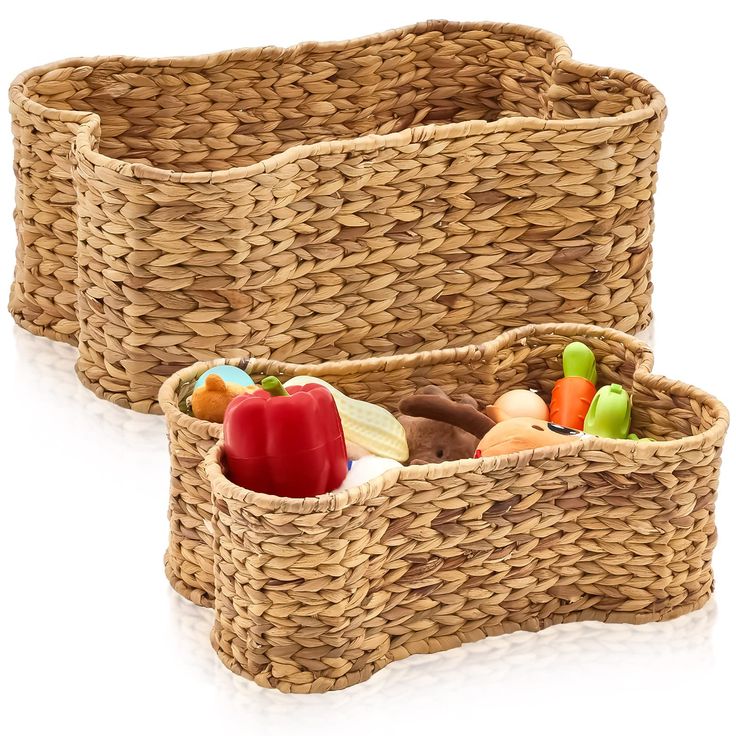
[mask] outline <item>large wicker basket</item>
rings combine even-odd
[[[26,71],[11,86],[19,245],[10,308],[19,324],[35,333],[79,344],[79,378],[100,396],[140,411],[156,411],[155,398],[163,378],[196,360],[235,355],[247,344],[257,356],[302,362],[458,346],[489,339],[505,328],[548,321],[592,322],[633,332],[650,322],[652,200],[665,104],[658,90],[632,73],[575,63],[561,37],[518,25],[435,21],[354,41],[247,50],[179,59],[94,58],[69,60]]]
[[[262,685],[289,691],[314,692],[344,687],[362,681],[390,662],[413,653],[438,651],[486,636],[523,629],[533,631],[558,622],[592,620],[637,623],[667,619],[702,606],[712,591],[711,553],[715,542],[714,503],[728,414],[722,403],[700,390],[650,373],[653,358],[645,343],[609,328],[567,324],[520,327],[482,345],[390,357],[302,366],[255,358],[239,362],[257,379],[268,373],[286,377],[305,372],[330,380],[352,396],[377,401],[390,408],[417,387],[435,383],[451,393],[470,393],[486,403],[511,387],[533,387],[547,396],[561,371],[561,351],[572,339],[583,339],[598,356],[600,383],[621,382],[634,394],[634,430],[659,440],[651,443],[585,438],[582,443],[499,457],[402,468],[356,489],[300,501],[272,497],[235,487],[223,476],[219,462],[221,426],[194,419],[178,410],[179,390],[213,363],[199,363],[168,378],[159,395],[170,430],[172,477],[167,572],[174,587],[193,601],[215,607],[214,646],[227,666]]]

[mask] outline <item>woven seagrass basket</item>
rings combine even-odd
[[[451,393],[468,393],[487,403],[514,386],[536,388],[547,398],[561,370],[561,352],[572,339],[584,340],[598,356],[599,383],[621,382],[634,396],[633,430],[657,440],[651,444],[586,437],[581,443],[497,457],[401,468],[358,488],[311,499],[283,499],[245,490],[230,483],[220,471],[221,425],[203,422],[178,411],[181,390],[214,362],[196,364],[167,379],[159,397],[169,426],[172,475],[167,573],[174,587],[193,601],[215,607],[214,646],[227,666],[265,686],[298,692],[328,691],[360,682],[390,662],[414,653],[438,651],[486,636],[580,620],[638,623],[668,619],[702,606],[712,591],[711,554],[715,543],[714,504],[728,413],[719,401],[698,389],[651,373],[652,355],[645,343],[610,328],[564,324],[520,327],[482,345],[373,359],[297,365],[256,358],[226,361],[244,367],[254,376],[312,374],[332,382],[353,397],[375,401],[394,410],[402,396],[431,383]]]
[[[559,36],[519,25],[434,21],[353,41],[245,50],[178,59],[97,58],[68,60],[26,71],[11,85],[19,246],[10,309],[19,324],[32,332],[79,345],[78,375],[97,395],[139,411],[157,411],[155,396],[165,377],[196,360],[234,356],[247,344],[256,356],[303,362],[458,346],[489,339],[509,327],[548,321],[592,322],[633,332],[650,322],[652,202],[665,104],[658,90],[632,73],[577,63]]]

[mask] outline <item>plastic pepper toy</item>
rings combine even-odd
[[[268,494],[289,497],[311,497],[336,489],[346,477],[348,466],[344,434],[334,399],[328,390],[316,384],[290,387],[287,391],[276,377],[271,376],[263,379],[260,390],[235,397],[228,406],[223,422],[225,473],[231,481],[246,488]]]
[[[348,447],[348,453],[352,458],[351,449],[356,448],[359,457],[363,452],[393,459],[401,463],[408,459],[409,453],[404,429],[397,419],[386,409],[375,404],[351,398],[327,382],[319,378],[308,376],[295,376],[288,380],[284,385],[287,390],[293,386],[302,386],[310,383],[319,384],[331,392],[336,404]]]
[[[550,421],[561,426],[583,431],[585,418],[596,391],[595,385],[597,380],[596,361],[593,352],[581,342],[572,342],[564,349],[562,359],[564,377],[556,382],[553,388],[550,405]]]

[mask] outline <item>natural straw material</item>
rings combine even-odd
[[[14,137],[19,245],[10,308],[19,324],[36,333],[79,344],[79,378],[101,397],[140,411],[154,411],[156,392],[166,376],[196,360],[237,355],[245,344],[258,356],[302,362],[458,346],[489,339],[506,328],[547,321],[593,322],[633,332],[650,322],[652,202],[665,104],[658,90],[632,73],[575,63],[564,41],[552,33],[515,25],[434,21],[353,41],[236,51],[195,58],[145,59],[114,57],[69,60],[31,70],[19,76],[10,89]]]
[[[374,359],[300,366],[255,358],[239,362],[255,377],[307,373],[328,380],[354,398],[369,399],[395,410],[400,399],[423,385],[436,384],[452,394],[469,393],[488,404],[511,387],[535,387],[548,399],[554,380],[561,375],[561,352],[572,339],[584,340],[598,357],[599,383],[621,382],[634,396],[633,430],[659,440],[651,444],[586,437],[581,443],[492,458],[402,468],[356,489],[309,499],[284,499],[251,492],[231,484],[221,473],[220,426],[191,418],[178,410],[179,389],[213,364],[202,362],[167,379],[159,395],[170,431],[172,476],[167,573],[176,589],[198,603],[215,606],[214,646],[227,666],[265,686],[296,692],[316,692],[354,685],[392,661],[414,653],[438,651],[486,636],[569,621],[590,620],[637,623],[666,619],[702,606],[712,591],[711,553],[715,542],[714,503],[728,414],[721,402],[698,389],[651,373],[652,355],[645,343],[608,328],[566,324],[523,327],[482,345]]]

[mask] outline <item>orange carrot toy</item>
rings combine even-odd
[[[550,405],[550,421],[572,429],[583,430],[586,414],[596,392],[597,373],[595,356],[587,346],[580,342],[572,342],[564,349],[562,357],[564,378],[558,380],[554,385]]]

